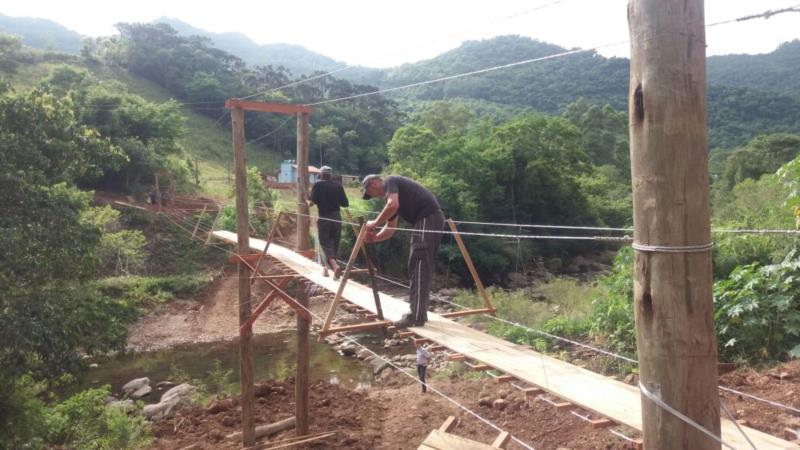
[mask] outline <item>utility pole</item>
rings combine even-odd
[[[298,212],[297,219],[297,244],[296,249],[299,251],[304,251],[309,249],[309,233],[310,221],[307,195],[308,189],[308,169],[309,147],[309,113],[303,112],[297,112],[297,177]]]
[[[244,256],[250,253],[247,193],[244,117],[244,109],[235,106],[231,109],[232,129],[232,137],[234,150],[235,170],[238,255]],[[240,367],[242,418],[242,447],[249,447],[255,445],[254,401],[252,350],[252,326],[240,332]],[[250,272],[244,262],[239,262],[238,267],[239,319],[240,328],[249,319],[251,312]]]
[[[628,7],[631,48],[629,118],[634,217],[635,264],[634,273],[634,302],[640,375],[643,388],[642,403],[644,449],[680,449],[707,450],[720,448],[720,444],[665,409],[665,403],[718,436],[720,432],[717,357],[712,298],[712,263],[709,209],[704,8],[703,0],[630,0]],[[656,399],[647,398],[645,391]]]

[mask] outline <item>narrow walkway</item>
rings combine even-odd
[[[423,327],[410,328],[415,334],[526,382],[587,410],[640,431],[642,427],[640,394],[637,388],[476,330],[429,312],[429,322]],[[270,244],[268,254],[278,259],[310,281],[332,292],[338,291],[339,283],[321,275],[320,267],[312,261],[282,246]],[[349,280],[343,292],[343,299],[374,313],[375,307],[371,288]],[[791,449],[800,450],[800,446],[756,430],[742,427],[759,450],[774,449]],[[723,419],[721,425],[723,441],[738,449],[751,449],[750,445],[730,420]],[[380,293],[384,316],[389,320],[398,320],[408,309],[407,303],[385,294]],[[215,231],[213,236],[230,243],[237,243],[236,234],[228,231]],[[251,238],[250,247],[255,251],[263,251],[265,241]]]

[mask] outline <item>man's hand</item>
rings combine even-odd
[[[377,241],[377,234],[374,230],[370,230],[368,229],[366,233],[365,240],[366,243],[372,243]]]
[[[365,226],[368,231],[368,232],[372,232],[374,235],[374,231],[377,226],[379,226],[379,223],[375,220],[371,220],[367,222],[366,222]]]

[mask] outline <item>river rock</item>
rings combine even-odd
[[[384,370],[389,367],[389,363],[383,359],[377,358],[372,362],[373,373],[374,375],[378,375]]]
[[[133,399],[139,399],[150,394],[152,392],[152,388],[148,385],[144,386],[143,386],[132,393],[131,392],[130,397]]]
[[[365,348],[358,350],[357,355],[358,359],[364,360],[371,356],[372,353],[368,350],[368,349]]]
[[[137,409],[132,399],[127,399],[125,400],[115,400],[108,403],[107,406],[110,408],[117,408],[128,414],[132,413]]]
[[[173,382],[169,381],[162,381],[156,384],[157,389],[161,390],[162,389],[168,389],[173,387],[177,385]]]
[[[341,354],[345,356],[352,356],[356,354],[356,346],[352,344],[346,344],[341,346],[339,350],[340,350]]]
[[[168,417],[179,407],[186,405],[190,403],[193,395],[196,391],[195,387],[187,383],[183,383],[172,388],[163,394],[159,403],[145,406],[142,412],[145,417],[155,421]]]
[[[497,399],[492,402],[493,409],[494,408],[500,410],[504,410],[508,406],[508,402],[506,400],[502,399]]]
[[[150,385],[150,379],[147,377],[141,377],[143,378],[138,378],[130,381],[123,386],[122,390],[125,394],[130,395],[144,387]]]

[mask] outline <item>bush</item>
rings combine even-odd
[[[600,295],[594,297],[593,302],[594,309],[589,320],[590,324],[590,332],[593,337],[604,344],[611,351],[629,356],[635,355],[636,349],[636,339],[633,306],[633,250],[629,247],[623,247],[615,258],[612,271],[598,280],[599,284],[606,290]]]
[[[721,356],[750,362],[771,361],[789,356],[800,357],[800,257],[793,250],[783,261],[777,264],[766,265],[752,264],[735,269],[729,278],[715,283],[714,288],[715,314]]]
[[[110,394],[108,386],[97,389],[91,389],[81,392],[50,408],[47,413],[48,443],[78,449],[134,449],[146,447],[152,440],[149,425],[142,416],[128,416],[122,409],[106,406],[106,399]]]
[[[174,275],[158,277],[130,276],[107,278],[97,282],[97,286],[102,293],[110,297],[122,300],[133,306],[140,307],[145,307],[167,302],[175,298],[184,298],[193,296],[197,294],[212,282],[213,276],[205,271],[200,273]]]

